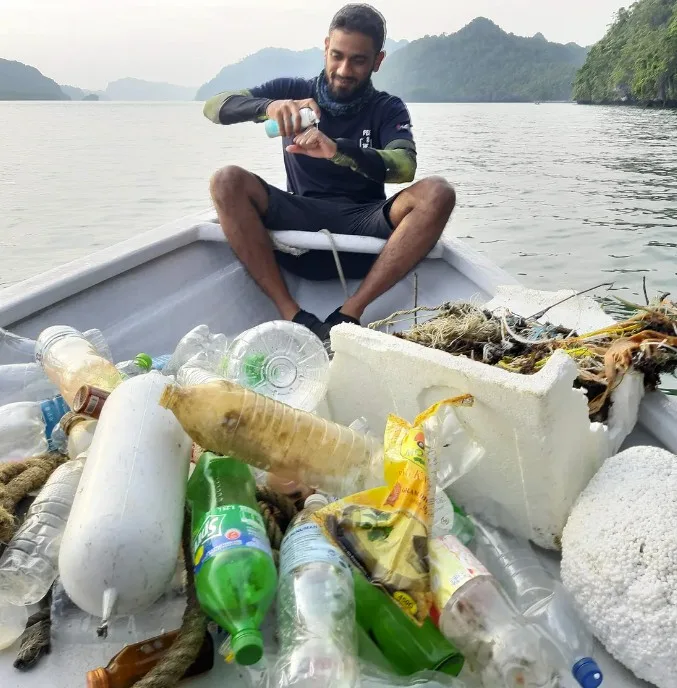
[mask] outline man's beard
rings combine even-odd
[[[369,76],[361,82],[355,81],[344,87],[337,87],[329,76],[327,76],[327,86],[329,94],[334,101],[341,103],[349,102],[362,93],[368,84],[371,78],[372,72],[370,72]]]

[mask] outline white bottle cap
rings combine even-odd
[[[329,501],[326,496],[318,493],[316,493],[307,497],[304,503],[304,509],[319,509],[324,507],[328,505]]]

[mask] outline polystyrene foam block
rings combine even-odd
[[[474,407],[456,409],[461,426],[487,450],[484,458],[448,490],[453,498],[470,509],[480,508],[487,497],[503,507],[513,522],[506,524],[545,548],[558,549],[561,533],[573,502],[595,472],[633,427],[642,391],[638,392],[637,376],[625,376],[616,412],[619,421],[611,426],[590,422],[585,392],[572,387],[578,371],[575,362],[563,352],[556,352],[539,372],[533,375],[520,375],[462,357],[426,348],[381,332],[346,324],[332,328],[331,339],[335,354],[331,364],[327,403],[332,419],[347,424],[364,415],[373,431],[382,433],[388,413],[393,412],[410,421],[436,401],[468,392],[475,397]],[[520,314],[532,315],[559,298],[556,292],[544,306],[527,302],[521,289]],[[596,328],[593,308],[582,317],[589,304],[583,309],[569,304],[586,330]],[[549,313],[552,322],[560,322]]]

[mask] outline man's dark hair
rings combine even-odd
[[[386,35],[386,23],[383,15],[369,4],[347,4],[337,12],[333,18],[329,28],[329,33],[337,29],[349,32],[357,32],[372,38],[377,53],[383,49]]]

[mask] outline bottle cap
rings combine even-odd
[[[582,688],[598,688],[602,683],[603,679],[603,675],[601,670],[596,662],[593,658],[585,657],[576,662],[572,668],[572,674]]]
[[[90,418],[99,419],[103,407],[106,400],[111,393],[107,391],[90,385],[83,385],[78,390],[74,398],[73,405],[73,409],[76,413],[84,415]]]
[[[235,634],[232,638],[231,648],[239,665],[245,666],[255,664],[260,660],[263,655],[263,649],[264,645],[261,633],[255,629],[245,629]]]
[[[144,353],[139,353],[134,359],[134,363],[140,368],[146,371],[150,371],[153,366],[153,360],[149,355]]]
[[[69,436],[72,430],[78,423],[91,420],[90,418],[84,415],[80,414],[70,411],[63,416],[60,422],[61,427],[66,436]]]
[[[110,682],[105,668],[101,667],[94,670],[88,671],[86,675],[86,684],[87,688],[109,688]]]
[[[329,501],[325,495],[316,493],[307,497],[304,503],[304,509],[319,509],[324,507],[328,505]]]

